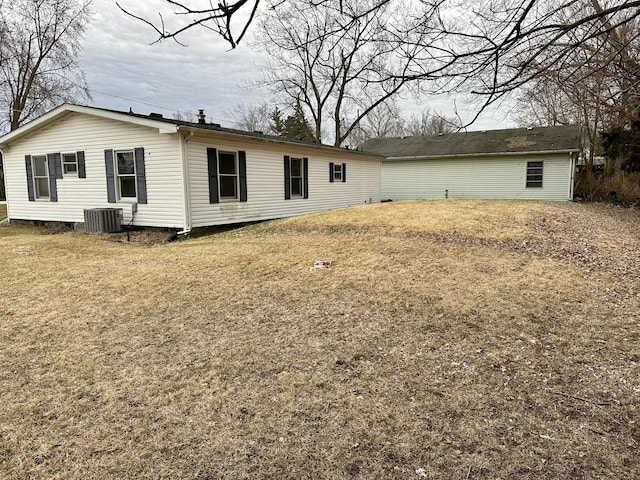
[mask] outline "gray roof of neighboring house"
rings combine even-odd
[[[380,154],[393,158],[426,157],[493,154],[523,153],[532,152],[566,152],[579,150],[579,141],[580,131],[578,126],[572,125],[567,126],[523,128],[496,130],[459,132],[439,135],[384,138],[377,138],[369,140],[359,147],[360,151]]]

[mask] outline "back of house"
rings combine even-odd
[[[127,225],[188,230],[197,227],[264,220],[380,201],[381,156],[278,137],[224,128],[216,124],[176,121],[154,113],[148,116],[75,105],[63,105],[28,124],[0,138],[0,148],[4,156],[6,195],[10,219],[50,222],[83,223],[88,209],[116,209],[122,213],[122,223]]]

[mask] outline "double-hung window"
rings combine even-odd
[[[291,158],[291,175],[290,179],[291,189],[291,197],[302,197],[304,192],[303,187],[304,183],[304,179],[303,170],[304,169],[303,162],[302,158]]]
[[[308,158],[301,158],[286,156],[284,156],[284,197],[286,201],[293,198],[309,198],[308,171],[308,167],[309,163]]]
[[[337,181],[341,182],[342,180],[342,164],[335,164],[334,167],[334,176],[333,174],[334,181]]]
[[[41,155],[43,156],[33,156],[32,161],[33,177],[35,197],[37,199],[49,199],[50,195],[49,184],[50,186],[49,175],[49,168],[47,156]]]
[[[216,204],[222,202],[231,202],[236,201],[243,202],[247,202],[247,163],[246,152],[241,150],[237,151],[218,150],[217,148],[210,147],[206,149],[209,186],[209,203]]]
[[[332,182],[342,182],[342,183],[346,182],[346,163],[338,163],[330,162],[329,165],[329,181]]]
[[[218,165],[219,187],[219,197],[221,201],[230,200],[237,200],[239,191],[239,179],[238,160],[236,152],[218,151]]]
[[[105,168],[107,184],[107,199],[109,203],[116,203],[121,200],[128,202],[134,201],[139,204],[147,204],[146,168],[145,165],[145,151],[143,147],[138,147],[131,149],[125,149],[119,150],[107,149],[104,151],[105,159]],[[80,178],[85,175],[84,158],[84,152],[79,152],[78,170]]]
[[[543,161],[528,161],[526,168],[526,188],[542,188],[543,184]]]
[[[63,172],[65,175],[70,174],[78,174],[78,162],[76,153],[62,153],[62,160]]]
[[[122,150],[120,151],[115,151],[116,167],[116,183],[118,198],[136,198],[136,173],[134,151],[132,150]]]

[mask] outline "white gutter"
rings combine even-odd
[[[3,171],[3,189],[5,196],[5,201],[0,201],[0,204],[3,204],[7,206],[7,218],[0,220],[0,225],[9,222],[9,215],[8,204],[6,200],[7,196],[6,179],[6,156],[4,150],[0,147],[0,157],[2,157]]]
[[[569,186],[569,193],[568,200],[572,201],[574,197],[575,179],[575,172],[577,157],[578,156],[576,152],[569,152],[570,160],[570,168],[569,179],[570,177]]]
[[[223,137],[228,137],[233,139],[252,140],[275,144],[283,144],[290,145],[302,148],[319,149],[335,152],[339,152],[363,156],[384,158],[385,155],[377,153],[345,148],[322,144],[302,143],[288,140],[285,138],[271,138],[252,135],[251,132],[241,133],[230,132],[222,130],[216,130],[205,128],[200,128],[183,125],[177,125],[178,131],[185,131],[197,133],[201,133],[205,135],[212,133]]]
[[[570,153],[577,152],[577,150],[560,150],[556,151],[550,150],[545,150],[541,151],[513,152],[478,153],[457,154],[435,155],[409,156],[399,157],[385,157],[387,161],[413,160],[434,159],[460,158],[461,157],[477,157],[496,156],[500,157],[507,156],[517,156],[536,155],[549,154]]]
[[[189,157],[188,154],[188,146],[187,144],[194,134],[191,130],[187,135],[181,136],[181,157],[183,180],[184,211],[184,223],[183,230],[176,233],[181,234],[188,234],[192,229],[190,189],[190,182],[188,162]]]

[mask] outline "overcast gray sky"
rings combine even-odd
[[[128,111],[130,107],[137,113],[158,112],[170,117],[177,111],[196,113],[199,108],[204,108],[209,121],[231,127],[232,119],[231,113],[238,104],[250,105],[262,102],[266,96],[264,92],[246,87],[248,81],[258,76],[265,63],[261,56],[244,44],[231,51],[226,42],[212,33],[202,30],[189,32],[180,40],[189,45],[185,47],[169,40],[154,44],[157,35],[150,27],[123,14],[117,7],[114,0],[94,0],[95,18],[87,31],[81,63],[86,75],[95,106],[105,108]],[[156,19],[160,10],[168,21],[174,16],[161,0],[120,0],[121,4],[130,8],[144,18]],[[453,99],[437,98],[425,98],[419,100],[407,99],[401,103],[410,112],[418,113],[427,108],[449,115],[454,113]],[[470,129],[474,130],[511,127],[515,125],[506,118],[505,108],[484,114]],[[463,121],[469,121],[473,116],[471,111],[465,111],[467,102],[459,97],[455,103]]]

